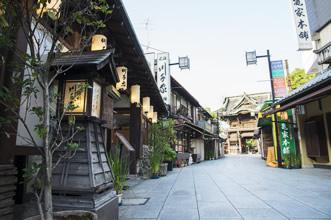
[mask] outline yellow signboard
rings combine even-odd
[[[88,82],[82,80],[78,81],[69,80],[65,82],[65,90],[64,99],[65,111],[69,113],[85,113],[86,111],[86,106],[87,92],[85,88],[83,92],[82,91],[83,86]],[[66,106],[70,105],[69,104],[76,106],[74,107],[76,108],[68,110]]]

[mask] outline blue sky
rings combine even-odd
[[[270,49],[273,60],[288,59],[290,70],[301,66],[301,56],[297,49],[297,43],[292,12],[289,0],[176,0],[123,0],[124,4],[129,15],[141,44],[170,52],[172,62],[176,62],[178,56],[189,56],[191,60],[191,70],[180,71],[177,67],[171,67],[171,73],[192,95],[198,99],[201,105],[215,109],[221,106],[222,99],[226,96],[239,95],[245,92],[249,93],[270,91],[270,85],[269,81],[259,82],[268,79],[268,69],[266,59],[258,60],[258,65],[246,66],[245,59],[245,51],[256,49],[258,55],[266,54],[266,49]],[[148,21],[149,26],[144,25]]]

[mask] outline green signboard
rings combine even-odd
[[[282,120],[278,123],[280,123],[280,140],[282,159],[284,160],[285,166],[285,167],[292,168],[300,166],[299,155],[297,154],[295,140],[293,124],[287,122]]]

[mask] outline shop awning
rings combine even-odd
[[[218,135],[215,135],[196,125],[192,123],[188,122],[185,122],[175,126],[175,128],[182,128],[184,127],[196,132],[200,133],[202,135],[210,137],[214,137]]]

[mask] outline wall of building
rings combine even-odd
[[[331,7],[330,0],[306,0],[306,4],[310,28],[312,32],[315,32],[325,25],[326,23],[330,21],[331,15]]]
[[[205,157],[204,146],[204,140],[200,139],[192,139],[191,142],[191,146],[194,150],[195,155],[196,154],[200,154],[201,158],[201,161],[203,161]]]
[[[302,166],[305,167],[313,167],[314,164],[323,165],[331,165],[331,146],[329,132],[330,134],[329,129],[331,129],[331,125],[328,125],[326,119],[326,113],[331,113],[331,95],[330,95],[321,100],[321,105],[319,105],[318,101],[312,102],[305,105],[305,115],[299,116],[296,118],[298,119],[299,133],[300,148],[302,161]],[[314,116],[321,116],[321,114],[324,118],[324,124],[327,142],[328,150],[329,162],[319,162],[308,157],[307,154],[307,150],[305,141],[305,137],[304,133],[303,126],[304,121]]]

